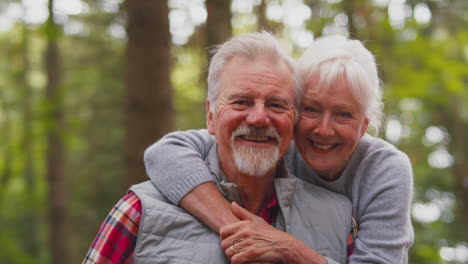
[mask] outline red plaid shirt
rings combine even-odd
[[[142,212],[142,208],[140,200],[133,192],[129,192],[115,205],[101,226],[97,235],[84,259],[82,264],[134,264],[133,257],[139,228]],[[271,225],[274,221],[278,210],[278,204],[276,194],[274,196],[260,216]],[[350,240],[349,243],[353,244],[353,239]]]
[[[141,217],[142,207],[139,199],[132,191],[120,199],[111,211],[101,226],[98,233],[89,250],[82,264],[115,264],[133,264],[133,255],[137,238]]]

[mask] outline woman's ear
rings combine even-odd
[[[369,122],[368,118],[365,118],[363,124],[362,123],[361,134],[361,138],[367,131]]]

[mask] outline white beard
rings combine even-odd
[[[263,176],[276,166],[279,159],[280,158],[279,143],[281,139],[275,129],[271,128],[259,128],[243,126],[236,129],[232,135],[231,142],[233,149],[234,162],[239,172],[252,176]],[[265,147],[253,147],[240,144],[235,144],[235,137],[241,135],[253,135],[251,134],[260,136],[264,135],[276,138],[278,143],[277,145]]]

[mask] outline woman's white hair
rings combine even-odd
[[[302,96],[302,83],[296,69],[295,61],[290,58],[281,48],[276,38],[270,33],[265,31],[254,33],[248,33],[239,35],[231,38],[224,43],[215,47],[212,52],[214,54],[210,63],[207,81],[208,85],[208,99],[210,102],[210,111],[214,113],[216,111],[217,101],[222,85],[222,75],[225,65],[229,62],[231,58],[237,55],[241,55],[253,59],[264,56],[275,59],[279,61],[283,61],[291,70],[294,80],[294,86],[295,100],[294,104],[296,113],[296,120],[298,116],[298,109]]]
[[[381,86],[381,82],[379,78],[376,63],[374,57],[368,49],[358,40],[353,40],[340,36],[327,36],[316,39],[301,57],[298,61],[298,70],[305,85],[311,77],[318,77],[317,88],[323,91],[329,88],[333,82],[344,79],[348,82],[352,94],[359,103],[364,111],[366,117],[369,121],[369,126],[377,135],[380,128],[383,116],[383,110]]]

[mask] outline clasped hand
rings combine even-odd
[[[220,230],[221,245],[232,264],[249,263],[273,263],[284,262],[284,254],[288,249],[292,242],[291,235],[276,229],[265,221],[264,219],[253,214],[233,202],[231,206],[232,211],[241,221],[224,226]]]

